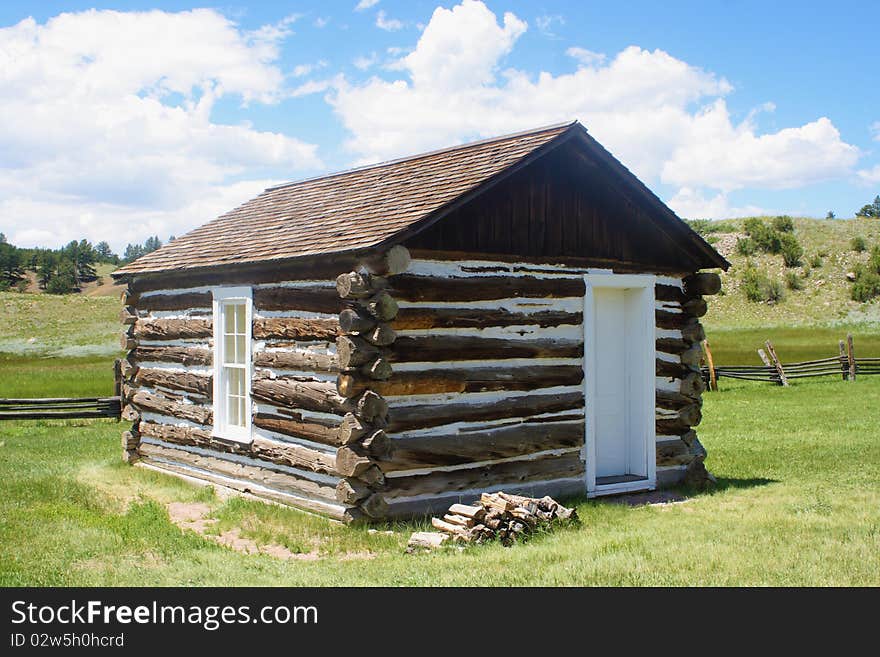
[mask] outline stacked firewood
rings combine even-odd
[[[476,505],[453,504],[442,518],[432,517],[432,524],[439,532],[414,532],[409,541],[406,552],[413,552],[419,549],[433,549],[448,542],[467,543],[482,543],[497,540],[507,547],[539,530],[566,521],[578,521],[575,509],[565,507],[550,497],[532,498],[499,492],[482,494]]]

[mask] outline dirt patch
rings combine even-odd
[[[646,492],[607,497],[602,500],[609,503],[626,505],[632,507],[648,505],[663,505],[683,503],[690,499],[673,491],[658,490]]]
[[[740,238],[745,238],[747,235],[740,233],[714,233],[709,236],[716,238],[712,245],[720,254],[726,258],[735,253],[737,242]]]
[[[210,518],[211,507],[203,503],[191,503],[175,502],[167,505],[170,520],[180,528],[193,531],[208,539],[228,548],[244,554],[264,554],[278,559],[289,560],[312,561],[320,558],[319,552],[315,549],[307,553],[294,553],[284,546],[276,544],[258,544],[252,539],[241,536],[241,528],[234,528],[218,533],[209,533],[208,530],[219,522],[214,518]]]

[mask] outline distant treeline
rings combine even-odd
[[[35,272],[40,289],[53,294],[65,294],[79,291],[82,284],[97,280],[96,264],[124,264],[159,248],[163,244],[157,236],[150,237],[142,244],[128,244],[121,259],[104,240],[95,245],[85,239],[72,241],[60,249],[34,248],[20,248],[9,243],[4,234],[0,232],[0,290],[16,289],[23,292],[29,284],[27,271]]]

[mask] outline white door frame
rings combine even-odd
[[[584,275],[585,288],[583,329],[584,344],[585,441],[583,454],[586,464],[586,490],[589,497],[639,490],[656,489],[656,449],[655,404],[656,387],[655,370],[656,349],[655,344],[655,292],[656,276],[647,274],[588,273]],[[634,386],[634,390],[641,391],[640,404],[644,410],[640,417],[631,418],[636,427],[641,426],[642,444],[644,451],[646,478],[636,481],[602,485],[596,486],[595,392],[597,384],[595,350],[596,326],[594,288],[637,289],[641,291],[639,302],[641,310],[639,318],[633,321],[633,339],[627,347],[630,357],[629,374],[642,384]]]

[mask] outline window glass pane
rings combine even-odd
[[[234,332],[235,324],[235,306],[231,304],[223,304],[222,309],[224,316],[224,332],[229,334]]]
[[[245,308],[244,304],[236,304],[236,333],[243,335],[245,334],[245,329],[246,317]]]
[[[228,408],[228,425],[233,426],[240,426],[240,408],[234,397],[227,400]]]
[[[240,397],[238,401],[239,401],[239,410],[240,426],[246,426],[246,401],[244,397]]]
[[[223,336],[223,359],[225,363],[235,363],[235,338],[231,336]]]
[[[238,335],[235,337],[236,347],[236,355],[237,357],[235,362],[241,364],[245,364],[245,356],[246,352],[245,335]]]

